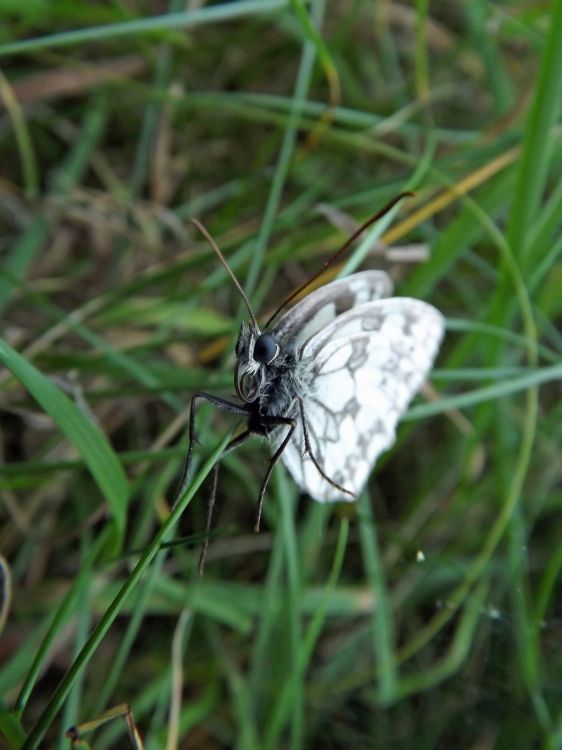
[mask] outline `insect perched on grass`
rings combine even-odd
[[[246,428],[227,445],[225,452],[238,447],[254,434],[268,439],[272,454],[258,495],[255,530],[259,531],[264,492],[276,463],[281,458],[299,487],[319,502],[353,500],[363,488],[379,455],[393,444],[398,421],[425,380],[439,348],[444,329],[443,317],[434,307],[417,299],[392,297],[392,280],[383,271],[364,271],[324,285],[299,301],[273,324],[280,312],[330,265],[336,261],[363,230],[389,210],[404,194],[400,195],[358,229],[321,270],[281,304],[263,327],[259,326],[248,299],[213,239],[198,221],[193,222],[210,243],[238,289],[248,309],[250,321],[241,325],[235,349],[234,384],[239,403],[201,391],[192,395],[189,422],[189,447],[183,475],[176,497],[180,498],[186,488],[195,439],[196,405],[203,399],[223,410],[246,419]],[[218,464],[215,465],[207,522],[209,531],[216,488]],[[206,541],[199,564],[201,569],[206,555]]]

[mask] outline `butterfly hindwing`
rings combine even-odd
[[[355,495],[362,489],[379,455],[393,445],[396,425],[427,376],[443,335],[443,318],[433,307],[421,301],[407,298],[384,298],[355,306],[337,316],[308,340],[302,351],[303,364],[311,368],[310,386],[301,398],[310,448],[326,475]],[[343,493],[323,478],[306,452],[303,427],[300,420],[292,440],[283,455],[283,461],[301,488],[318,501],[353,500],[351,496]]]

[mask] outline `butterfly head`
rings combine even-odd
[[[236,359],[234,374],[234,382],[237,394],[243,402],[250,403],[255,401],[259,394],[264,378],[266,368],[272,364],[279,354],[280,348],[274,336],[267,332],[263,332],[253,325],[242,324],[235,349]]]

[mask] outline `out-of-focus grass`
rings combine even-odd
[[[107,2],[94,4],[36,1],[0,7],[0,243],[0,331],[1,509],[0,547],[11,568],[12,594],[0,648],[0,731],[9,748],[65,747],[64,729],[127,700],[149,747],[327,748],[368,747],[561,747],[562,741],[560,590],[562,503],[560,472],[561,285],[562,145],[560,122],[562,0],[547,4],[318,2],[249,0],[186,9],[185,3]],[[175,525],[169,505],[185,451],[185,422],[190,393],[198,389],[230,394],[232,345],[244,310],[225,273],[185,220],[194,215],[205,222],[263,316],[335,251],[352,226],[411,185],[416,199],[404,202],[380,245],[368,252],[362,266],[389,269],[400,293],[428,299],[447,315],[448,332],[429,391],[409,411],[394,449],[381,460],[366,492],[353,507],[325,507],[300,496],[280,466],[268,491],[262,535],[251,534],[255,499],[267,459],[266,446],[253,441],[220,462],[217,523],[204,578],[195,573],[207,493],[205,484]],[[203,477],[231,420],[202,406],[195,470]],[[90,739],[94,748],[125,747],[125,725],[115,720]],[[166,534],[184,541],[157,549]]]

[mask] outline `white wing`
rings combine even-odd
[[[281,345],[286,341],[295,341],[300,348],[309,338],[330,324],[340,315],[359,305],[390,296],[393,290],[392,281],[385,272],[369,270],[351,275],[343,279],[339,279],[329,283],[312,292],[296,304],[279,319],[272,332],[276,339]]]
[[[303,396],[304,412],[311,451],[327,476],[355,495],[362,490],[379,455],[393,445],[397,422],[425,380],[438,350],[444,331],[444,319],[435,308],[421,301],[407,298],[389,298],[361,304],[338,316],[309,340],[303,349],[302,366],[311,369],[311,386]],[[281,457],[296,481],[311,497],[322,502],[354,499],[339,490],[323,478],[305,450],[304,433],[299,419],[293,438]],[[284,436],[274,434],[274,448]]]

